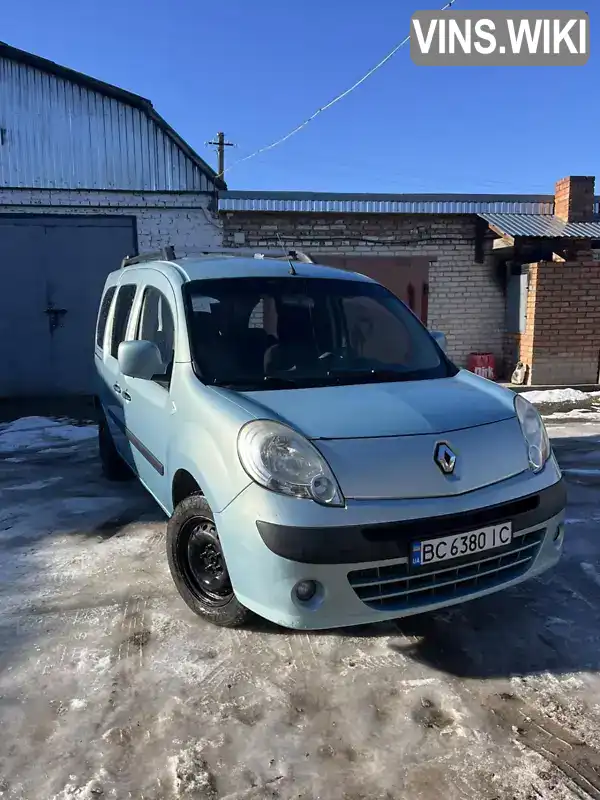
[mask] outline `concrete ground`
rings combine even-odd
[[[515,589],[438,614],[353,630],[309,634],[291,632],[257,621],[251,629],[233,631],[214,628],[194,616],[181,601],[168,574],[164,545],[165,518],[137,484],[113,485],[100,478],[93,428],[28,419],[0,427],[0,799],[5,800],[265,800],[438,800],[567,800],[600,797],[600,414],[598,407],[553,408],[549,422],[556,450],[568,482],[569,502],[565,556],[556,570]]]

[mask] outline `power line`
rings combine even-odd
[[[284,136],[277,140],[232,163],[229,167],[218,174],[217,177],[221,178],[235,166],[251,159],[282,144],[304,128],[318,116],[344,98],[357,88],[390,60],[398,51],[402,47],[410,40],[410,33],[398,44],[379,62],[351,86],[325,105],[321,107],[309,117]],[[449,0],[439,11],[443,11],[447,10],[453,6],[456,0]]]

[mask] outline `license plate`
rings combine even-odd
[[[512,542],[512,523],[508,522],[465,533],[421,541],[413,542],[411,546],[411,564],[415,567],[425,566],[432,563],[448,561],[505,546]]]

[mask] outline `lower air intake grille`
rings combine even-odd
[[[350,572],[348,576],[350,584],[360,599],[371,608],[382,611],[412,609],[464,597],[483,590],[493,588],[523,575],[533,564],[546,530],[542,529],[515,537],[510,545],[492,556],[489,551],[469,560],[450,566],[441,563],[422,570],[415,569],[411,571],[407,563],[396,564]]]

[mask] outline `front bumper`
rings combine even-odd
[[[385,620],[442,608],[506,588],[545,571],[559,561],[563,540],[563,526],[566,491],[553,457],[540,474],[526,473],[466,495],[422,500],[380,501],[348,501],[345,508],[326,508],[312,502],[281,496],[251,484],[226,509],[215,517],[236,596],[243,604],[261,616],[285,627],[307,629],[335,628]],[[470,531],[492,524],[511,520],[515,537],[508,547],[444,563],[416,573],[409,566],[409,543],[414,540]],[[320,588],[314,598],[304,604],[295,596],[294,587],[301,580],[317,581]]]

